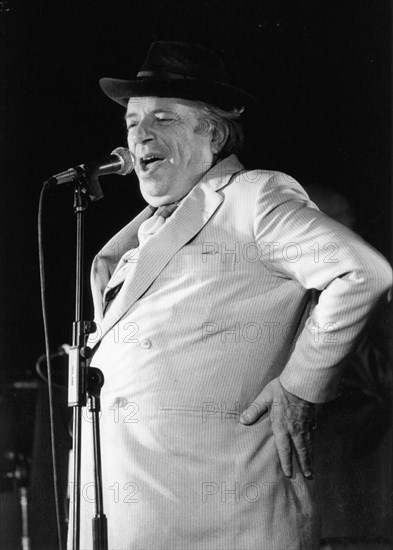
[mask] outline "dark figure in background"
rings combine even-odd
[[[346,371],[342,381],[339,397],[333,401],[318,405],[316,410],[318,428],[315,439],[315,470],[319,487],[321,507],[323,550],[388,550],[390,546],[391,491],[392,441],[391,425],[393,384],[392,365],[392,351],[390,347],[388,310],[381,310],[370,325],[357,349],[345,362]],[[356,228],[356,215],[349,201],[337,192],[325,187],[312,185],[305,188],[310,197],[323,212],[351,229]]]

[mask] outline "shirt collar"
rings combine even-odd
[[[234,174],[244,169],[244,167],[241,163],[236,155],[232,154],[213,165],[203,176],[197,185],[203,182],[208,184],[215,192],[228,184]],[[186,195],[174,203],[169,204],[177,204],[179,207],[181,204],[192,190],[192,188]],[[158,208],[153,207],[155,214]]]

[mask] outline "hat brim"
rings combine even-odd
[[[169,97],[187,99],[197,101],[202,101],[219,107],[225,110],[239,109],[243,107],[247,110],[257,108],[259,103],[257,99],[247,92],[236,87],[215,82],[205,81],[194,79],[176,79],[172,80],[154,79],[142,79],[133,81],[110,78],[102,78],[99,82],[101,88],[106,95],[111,99],[126,108],[130,97]]]

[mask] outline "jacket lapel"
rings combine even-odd
[[[243,169],[236,157],[232,156],[211,169],[199,183],[194,187],[181,204],[164,225],[157,235],[152,236],[140,250],[138,261],[133,263],[120,291],[107,314],[102,320],[99,333],[101,338],[123,317],[154,281],[175,254],[202,229],[214,213],[223,200],[223,196],[216,192],[229,182],[235,171]],[[151,216],[154,210],[151,206],[147,208],[125,228],[112,238],[102,251],[101,261],[106,262],[105,272],[95,299],[102,313],[102,294],[122,254],[129,249],[138,246],[137,233],[139,227],[144,220]],[[114,251],[120,248],[121,252],[115,259]]]
[[[154,281],[175,254],[179,250],[199,232],[211,217],[222,201],[222,197],[217,194],[206,184],[201,184],[194,188],[171,217],[164,225],[158,234],[150,238],[140,251],[138,261],[133,264],[119,293],[101,324],[101,333],[102,337],[121,319]]]
[[[140,225],[151,216],[155,209],[149,205],[134,219],[114,236],[110,240],[100,251],[96,256],[93,261],[91,272],[91,285],[96,321],[101,322],[103,317],[103,306],[102,299],[104,291],[122,255],[127,251],[138,246],[138,240],[137,233]]]

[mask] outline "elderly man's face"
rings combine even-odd
[[[208,169],[213,161],[213,155],[210,134],[199,130],[201,125],[197,117],[196,111],[191,101],[172,98],[142,97],[135,98],[129,100],[126,116],[126,120],[128,135],[128,146],[136,161],[135,169],[138,176],[143,197],[151,205],[158,206],[170,203],[180,199],[190,191]]]

